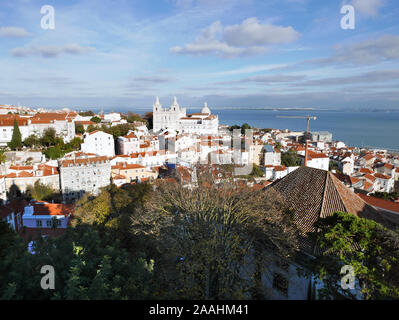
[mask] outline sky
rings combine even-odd
[[[399,109],[399,1],[395,0],[148,0],[12,0],[0,0],[0,104],[22,105],[34,107],[124,110],[151,109],[157,95],[163,106],[169,106],[176,95],[181,106],[199,107],[206,101],[210,107],[288,107],[357,110],[362,108],[383,109]],[[345,15],[340,9],[345,5],[352,5],[355,19],[354,29],[343,29],[340,22]],[[40,11],[45,4],[54,8],[54,29],[43,29],[41,21],[47,14]]]

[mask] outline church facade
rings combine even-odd
[[[169,109],[163,108],[159,101],[158,96],[153,106],[153,131],[156,132],[166,129],[170,129],[182,133],[190,133],[202,135],[217,135],[219,123],[217,115],[212,115],[211,112],[206,102],[200,113],[186,114],[186,108],[180,108],[180,107],[175,96],[173,102]]]

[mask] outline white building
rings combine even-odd
[[[264,165],[266,165],[279,166],[281,163],[281,152],[273,146],[269,145],[264,145]]]
[[[25,117],[13,115],[0,115],[0,146],[5,146],[11,141],[14,129],[14,117],[17,121],[21,135],[22,141],[31,135],[35,135],[40,138],[46,130],[50,128],[54,129],[58,137],[62,137],[66,143],[74,138],[75,134],[75,123],[72,118],[68,113],[39,113],[31,117]]]
[[[308,149],[307,163],[307,167],[309,167],[323,170],[328,171],[329,169],[329,157],[326,155],[322,153],[317,153],[313,151],[309,150]],[[305,157],[302,158],[303,163],[301,164],[304,164]]]
[[[119,154],[128,155],[130,154],[139,152],[140,146],[140,142],[138,137],[137,136],[134,131],[129,131],[127,135],[118,137],[117,141],[118,151]]]
[[[22,216],[23,226],[27,228],[60,228],[64,229],[67,227],[73,208],[71,205],[60,204],[56,204],[43,202],[34,202],[24,207],[24,213]]]
[[[217,134],[219,124],[218,117],[211,114],[206,102],[200,113],[186,114],[186,108],[181,108],[177,102],[177,98],[175,96],[173,102],[169,109],[164,109],[160,103],[158,96],[153,106],[153,130],[156,132],[165,129],[171,129],[183,133],[208,134]]]
[[[102,156],[113,157],[115,154],[115,149],[113,135],[97,130],[92,132],[84,134],[84,141],[81,145],[81,150],[86,153],[93,153]]]
[[[61,159],[59,162],[61,191],[64,200],[72,200],[80,198],[85,193],[90,193],[97,195],[102,187],[108,186],[110,184],[111,172],[111,166],[110,162],[106,156],[97,156],[81,155],[78,157],[73,157],[66,159]]]

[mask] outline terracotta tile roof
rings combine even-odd
[[[313,250],[313,245],[307,237],[307,233],[316,231],[315,224],[320,218],[330,216],[337,211],[349,212],[363,218],[369,218],[381,223],[388,223],[377,210],[370,206],[349,189],[332,174],[330,172],[309,167],[301,167],[269,186],[265,190],[271,188],[275,190],[280,194],[288,208],[292,208],[294,220],[303,236],[303,249],[308,250]]]
[[[387,175],[379,173],[375,173],[374,176],[377,178],[384,179],[388,180],[392,178],[391,177]]]
[[[376,179],[376,177],[369,174],[367,174],[363,176],[368,180],[372,181],[373,183]]]
[[[394,168],[394,166],[392,164],[386,163],[385,162],[384,167],[390,170],[393,170]]]
[[[361,158],[363,158],[363,159],[367,161],[373,159],[375,156],[371,154],[367,154]]]
[[[135,133],[131,132],[123,137],[128,138],[136,138],[137,140],[137,137]]]
[[[308,150],[308,160],[310,160],[314,158],[328,158],[328,156],[323,153],[317,153],[311,150]]]
[[[122,162],[118,162],[116,165],[112,166],[112,169],[128,170],[131,169],[144,169],[145,167],[141,165],[137,164],[129,164],[125,162],[121,163]]]
[[[74,121],[78,124],[87,125],[96,125],[96,123],[91,121]]]
[[[369,191],[373,191],[373,187],[374,185],[366,180],[364,180],[363,185],[363,190]]]
[[[20,178],[33,177],[33,174],[25,171],[21,171],[19,172],[15,172],[17,173],[13,172],[11,173],[6,175],[5,177],[8,178]]]
[[[11,165],[13,166],[8,167],[12,170],[33,170],[33,166],[17,166]]]
[[[74,205],[72,204],[61,204],[53,203],[39,202],[35,202],[34,204],[33,202],[34,211],[34,215],[62,215],[66,216],[72,213],[74,209]]]
[[[14,124],[14,118],[17,119],[17,122],[19,126],[27,126],[28,124],[28,119],[26,118],[21,118],[17,115],[0,115],[0,126],[13,126]]]
[[[376,207],[395,212],[399,213],[399,203],[396,203],[392,201],[386,200],[379,198],[362,194],[358,194],[358,196],[362,198],[364,201],[373,206]]]
[[[92,163],[104,162],[108,160],[109,159],[105,156],[97,156],[99,157],[84,158],[69,160],[62,160],[61,163],[61,167],[75,166],[78,165],[86,165]]]
[[[118,174],[114,176],[111,178],[114,180],[125,180],[126,178],[126,176]]]
[[[374,171],[368,168],[361,168],[360,171],[362,173],[369,174],[373,174],[374,172]]]

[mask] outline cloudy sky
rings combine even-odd
[[[124,109],[129,108],[151,108],[155,96],[160,96],[162,105],[170,105],[175,94],[183,106],[199,106],[206,100],[210,106],[257,107],[312,107],[342,109],[357,108],[399,108],[399,2],[395,0],[150,0],[45,0],[0,0],[0,104],[17,104],[33,106]],[[355,8],[355,29],[341,29],[341,7],[347,3]],[[55,8],[55,30],[41,29],[41,8],[45,4]]]

